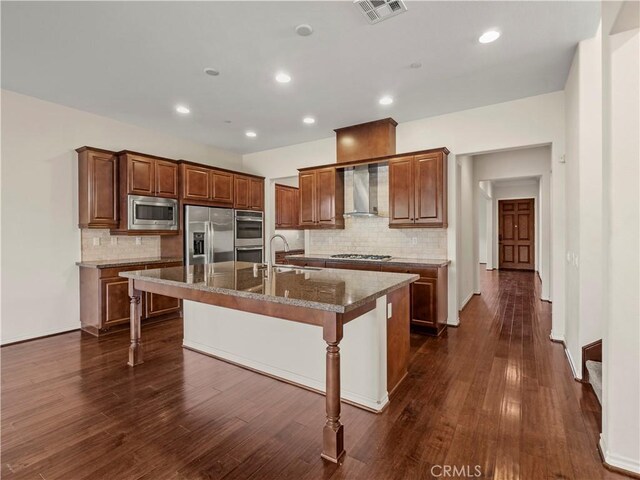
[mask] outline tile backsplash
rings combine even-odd
[[[108,229],[81,229],[81,255],[82,261],[91,261],[161,257],[161,247],[160,236],[111,236]],[[140,238],[140,245],[136,244],[136,238]]]
[[[397,257],[441,259],[447,258],[447,229],[418,228],[414,229],[391,229],[387,226],[389,221],[388,188],[388,166],[381,166],[378,172],[378,207],[380,217],[351,217],[345,218],[345,230],[310,230],[306,232],[309,237],[309,253],[326,254],[352,253],[393,255]],[[353,172],[348,170],[345,174],[345,211],[353,210]]]

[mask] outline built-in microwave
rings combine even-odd
[[[128,230],[178,230],[178,201],[174,199],[133,195],[128,195]]]

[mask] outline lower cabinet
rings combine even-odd
[[[80,267],[80,302],[81,328],[85,331],[97,336],[107,333],[117,326],[121,327],[130,321],[130,301],[128,293],[128,279],[117,276],[120,272],[156,268],[162,268],[181,265],[181,261],[162,264],[155,264],[106,269]],[[181,311],[181,300],[161,295],[146,292],[143,298],[142,312],[143,319],[154,318],[173,317]]]
[[[411,324],[415,331],[435,335],[439,335],[445,330],[448,312],[448,266],[436,267],[387,265],[383,263],[346,262],[342,261],[323,261],[299,259],[289,260],[289,263],[295,265],[357,270],[378,271],[396,273],[418,274],[420,278],[411,285],[411,298],[410,302]]]

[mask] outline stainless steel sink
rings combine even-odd
[[[277,265],[273,267],[276,273],[284,273],[289,272],[302,273],[310,271],[320,271],[322,268],[312,267],[289,266],[287,265]]]

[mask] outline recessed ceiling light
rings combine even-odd
[[[257,136],[256,132],[252,131],[246,131],[245,134],[248,137],[253,138]]]
[[[176,112],[180,113],[181,114],[188,114],[190,113],[190,109],[187,107],[183,105],[177,105],[175,108]]]
[[[298,35],[303,36],[308,36],[312,34],[313,33],[313,29],[311,25],[306,24],[302,24],[297,26],[296,26],[295,30]]]
[[[213,68],[209,67],[208,67],[204,69],[204,73],[211,76],[217,76],[221,73],[219,71]]]
[[[418,62],[415,62],[410,64],[410,68],[414,69],[418,69],[422,67],[422,63]]]
[[[277,82],[282,83],[287,83],[291,81],[291,77],[287,73],[281,72],[277,74],[275,78]]]
[[[479,37],[478,41],[483,44],[490,43],[496,40],[500,37],[501,33],[495,30],[491,30],[484,33]]]
[[[303,122],[306,124],[314,124],[316,120],[312,117],[308,116],[303,118]]]
[[[384,105],[389,105],[393,103],[393,98],[389,96],[384,96],[379,99],[379,104]]]

